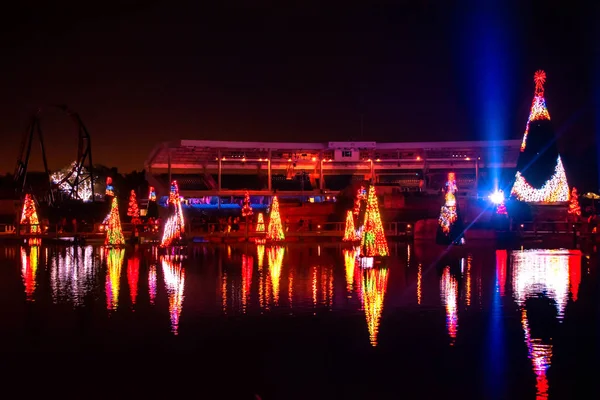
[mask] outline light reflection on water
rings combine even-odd
[[[571,293],[573,301],[576,301],[581,277],[581,251],[555,250],[524,250],[512,252],[513,282],[513,296],[521,311],[521,322],[529,357],[531,361],[536,378],[537,399],[547,399],[549,390],[547,372],[551,364],[553,350],[552,337],[536,337],[532,332],[530,314],[537,309],[528,310],[528,301],[549,300],[555,303],[556,311],[555,317],[559,322],[563,320],[569,293]]]
[[[146,307],[149,318],[160,318],[167,324],[167,310],[172,334],[185,335],[188,325],[200,324],[199,317],[222,318],[265,315],[287,318],[291,315],[325,318],[329,315],[360,320],[357,331],[347,333],[359,337],[365,345],[385,349],[393,340],[393,328],[386,327],[385,319],[416,307],[430,318],[436,318],[444,336],[455,349],[468,346],[464,316],[488,311],[496,297],[505,302],[504,307],[496,304],[495,312],[519,319],[529,358],[535,375],[538,398],[546,398],[549,390],[547,371],[552,362],[554,332],[544,332],[535,321],[540,319],[537,300],[551,301],[554,319],[561,321],[568,315],[568,302],[578,300],[581,272],[581,253],[565,251],[490,251],[486,249],[463,249],[435,263],[439,258],[426,247],[414,246],[393,250],[393,255],[382,263],[360,257],[358,249],[321,246],[257,246],[204,247],[195,257],[186,258],[175,255],[162,255],[155,249],[146,252],[130,249],[106,249],[89,246],[60,248],[24,246],[14,251],[5,248],[5,258],[19,260],[25,302],[42,303],[39,292],[50,291],[52,304],[67,303],[79,307],[88,302],[104,302],[111,313],[126,313]],[[126,284],[130,295],[119,296]],[[125,256],[128,264],[123,272]],[[164,282],[164,293],[160,282],[161,278]],[[92,291],[100,296],[88,296]]]
[[[54,303],[69,303],[76,307],[84,304],[85,297],[94,287],[95,281],[96,267],[93,257],[94,249],[92,246],[80,247],[71,246],[66,248],[60,249],[53,254],[50,267],[50,282],[52,290],[52,296]]]

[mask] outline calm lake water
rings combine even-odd
[[[152,246],[110,250],[100,247],[5,247],[0,250],[0,293],[1,349],[6,355],[2,367],[9,371],[13,356],[20,367],[9,376],[21,376],[26,371],[54,375],[52,387],[92,385],[110,393],[113,389],[152,396],[162,390],[173,395],[178,389],[196,398],[314,399],[318,398],[397,399],[454,398],[493,399],[594,398],[597,394],[596,376],[598,301],[596,253],[562,250],[499,250],[489,247],[465,247],[446,252],[436,246],[392,244],[390,258],[375,265],[357,257],[354,249],[334,245],[292,244],[282,247],[248,245],[193,247],[183,256],[163,256]],[[112,376],[116,381],[114,388],[105,381]]]

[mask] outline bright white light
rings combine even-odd
[[[495,204],[500,204],[504,203],[505,199],[505,198],[504,194],[502,190],[497,190],[489,196],[490,201]]]
[[[53,183],[59,184],[60,182],[59,189],[66,194],[70,194],[72,190],[72,187],[77,179],[78,182],[77,189],[75,193],[75,198],[87,202],[92,201],[92,188],[91,181],[89,178],[89,172],[83,166],[78,180],[77,168],[78,166],[74,160],[70,166],[60,171],[53,173],[50,177]],[[67,180],[63,182],[64,178],[71,172],[72,169],[74,172]],[[80,181],[83,177],[84,181]]]

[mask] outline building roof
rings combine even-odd
[[[296,154],[320,156],[326,157],[325,153],[331,153],[337,150],[352,150],[367,154],[381,154],[381,159],[401,159],[419,156],[426,158],[479,157],[487,157],[492,149],[500,149],[503,158],[509,157],[511,163],[516,162],[521,142],[520,140],[480,141],[413,142],[365,142],[361,141],[304,143],[300,142],[250,142],[199,140],[178,140],[158,144],[151,152],[145,163],[146,170],[154,165],[164,165],[168,163],[169,155],[173,164],[201,166],[202,160],[213,161],[219,156],[258,158],[267,157],[270,153],[272,158],[286,158],[292,153]]]

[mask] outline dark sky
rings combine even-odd
[[[549,2],[495,1],[503,6],[473,7],[481,1],[401,1],[388,5],[328,7],[309,2],[283,7],[264,2],[233,3],[227,8],[202,7],[201,2],[108,0],[101,2],[62,2],[60,7],[25,2],[3,13],[1,40],[3,55],[0,67],[0,133],[6,145],[0,146],[0,171],[13,171],[20,141],[32,112],[40,105],[65,104],[80,114],[92,136],[94,161],[126,171],[140,170],[151,148],[162,140],[185,139],[329,141],[361,138],[360,113],[364,114],[364,140],[384,141],[447,140],[484,139],[491,136],[484,124],[490,112],[503,121],[496,134],[506,138],[521,138],[533,94],[533,72],[542,67],[547,73],[546,98],[568,169],[577,169],[582,157],[595,156],[593,90],[596,10],[574,1],[554,6]],[[55,169],[71,161],[76,153],[76,131],[67,119],[48,111],[43,115],[50,167]],[[493,111],[482,105],[488,92],[492,98]],[[33,166],[41,166],[37,154]]]

